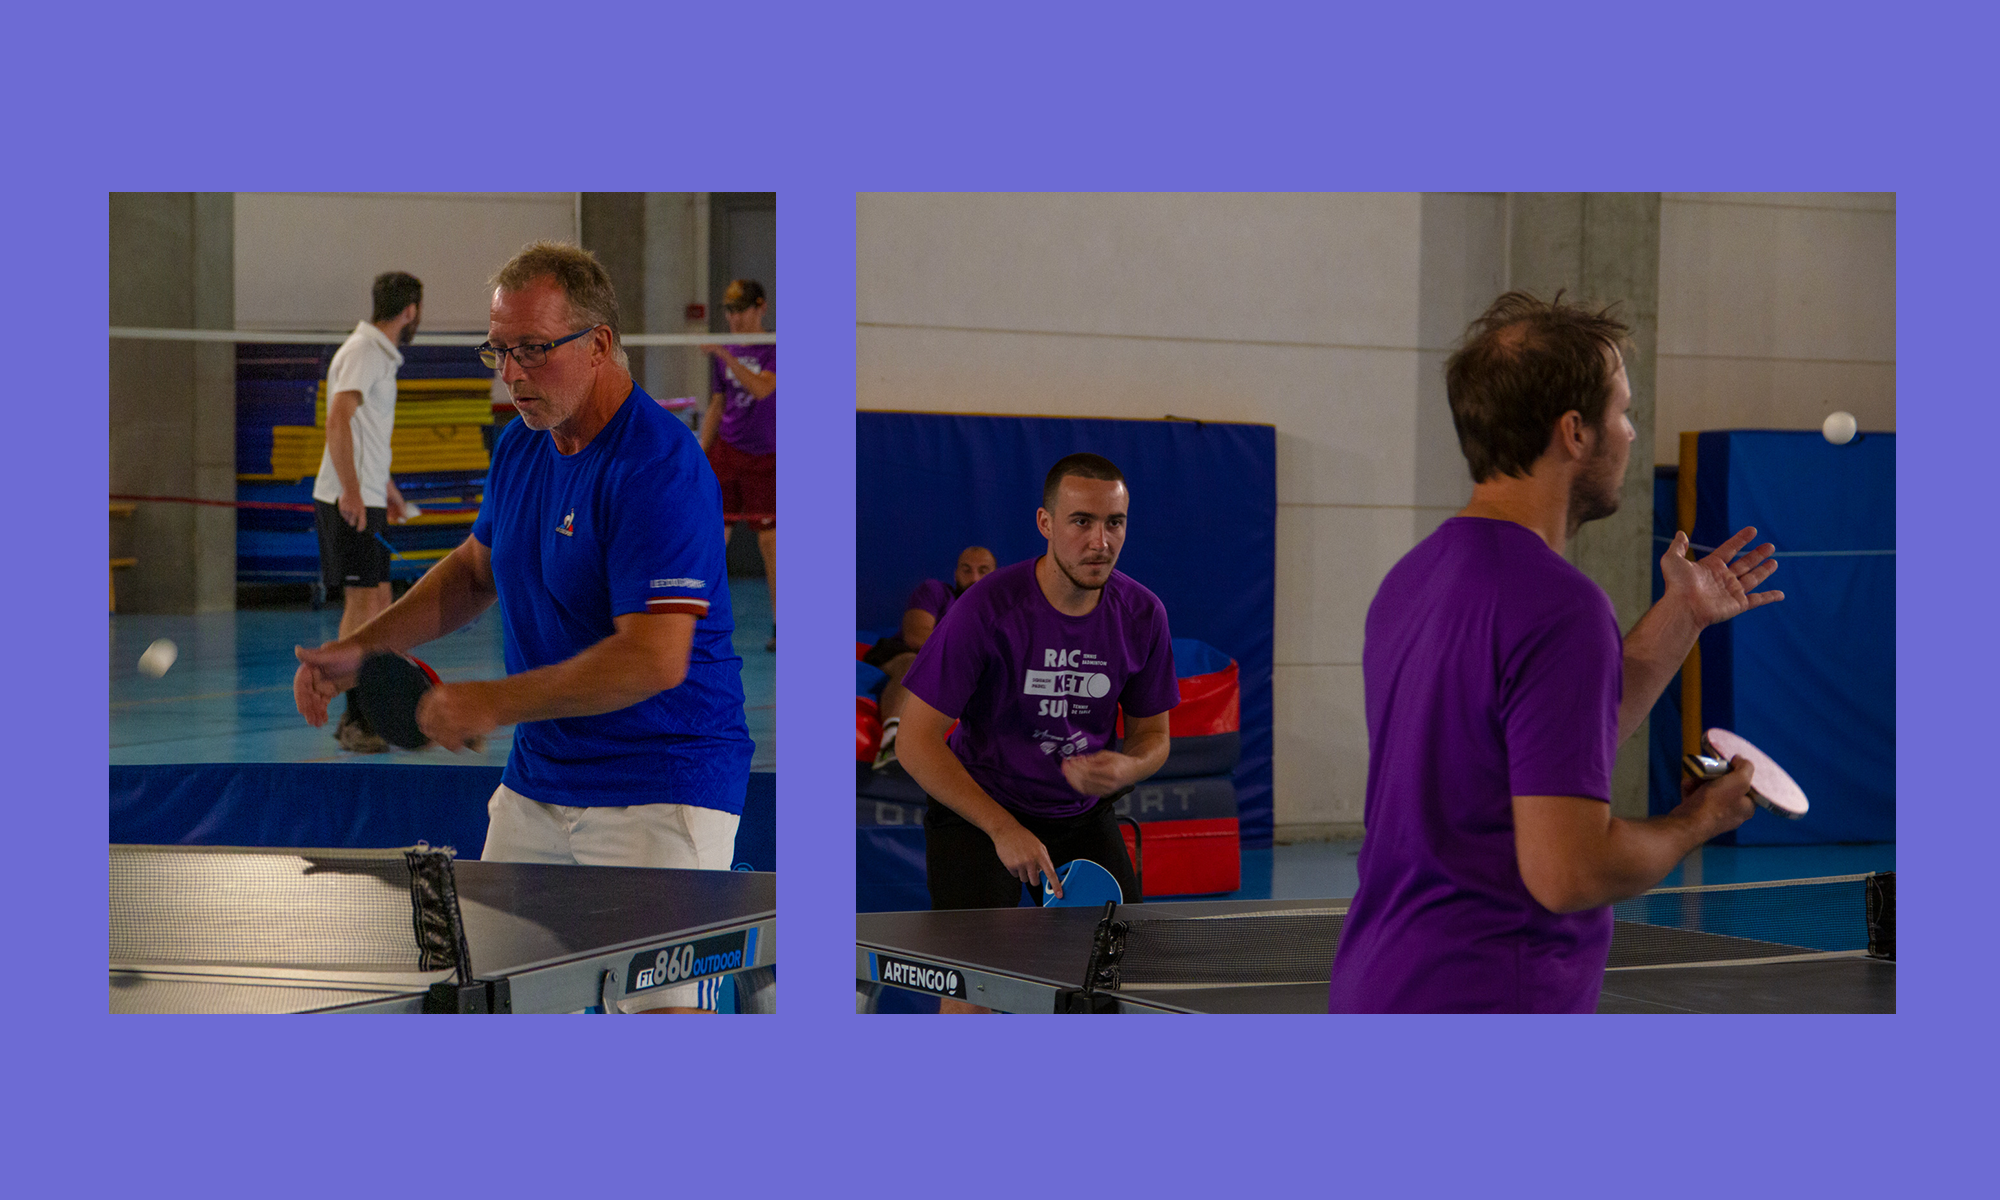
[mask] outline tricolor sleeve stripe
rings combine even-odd
[[[679,613],[703,617],[709,613],[710,603],[706,600],[689,597],[664,596],[649,598],[646,603],[648,613]]]

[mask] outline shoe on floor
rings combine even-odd
[[[880,747],[873,763],[873,769],[880,770],[896,761],[894,743],[899,724],[899,718],[893,717],[882,723]]]

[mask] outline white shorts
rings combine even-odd
[[[490,861],[715,870],[731,868],[739,815],[691,805],[659,804],[612,807],[581,807],[544,804],[516,792],[502,784],[489,800],[489,828],[480,859]],[[654,992],[638,999],[627,1011],[673,1007],[715,1008],[719,977]]]

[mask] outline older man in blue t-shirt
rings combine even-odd
[[[694,435],[633,384],[619,340],[615,295],[596,258],[572,246],[540,242],[523,250],[496,275],[485,359],[499,370],[520,415],[497,440],[481,509],[469,537],[388,610],[346,638],[299,654],[294,698],[309,722],[324,723],[327,699],[351,683],[366,652],[402,651],[460,628],[497,600],[504,615],[506,679],[443,683],[426,692],[416,715],[420,729],[452,751],[504,724],[517,726],[503,781],[492,799],[484,860],[728,870],[751,758],[727,589],[720,490]],[[713,982],[682,986],[640,999],[652,1010],[702,1010],[713,1007]]]
[[[1581,524],[1615,512],[1634,434],[1621,348],[1627,329],[1606,315],[1509,292],[1481,316],[1447,366],[1447,393],[1475,485],[1471,502],[1391,568],[1368,611],[1363,657],[1370,758],[1359,881],[1333,965],[1329,1008],[1336,1012],[1591,1012],[1596,1006],[1612,932],[1611,904],[1655,886],[1690,850],[1749,818],[1751,764],[1738,758],[1727,776],[1693,789],[1673,813],[1642,822],[1614,818],[1608,800],[1616,746],[1637,728],[1706,626],[1783,597],[1781,592],[1752,593],[1777,567],[1768,543],[1736,558],[1756,532],[1747,528],[1700,561],[1689,561],[1683,533],[1660,560],[1667,592],[1621,642],[1611,601],[1561,554]]]

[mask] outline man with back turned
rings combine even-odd
[[[1661,559],[1666,592],[1621,641],[1610,598],[1562,555],[1580,525],[1615,512],[1634,434],[1624,358],[1627,328],[1607,315],[1517,292],[1502,296],[1474,324],[1447,366],[1447,390],[1458,436],[1474,480],[1472,502],[1391,568],[1368,611],[1363,661],[1370,754],[1360,875],[1333,966],[1329,1008],[1337,1012],[1593,1012],[1612,938],[1612,903],[1654,887],[1690,850],[1749,819],[1751,765],[1739,758],[1728,775],[1692,789],[1672,813],[1641,822],[1612,817],[1609,802],[1615,748],[1638,727],[1706,626],[1784,597],[1754,591],[1777,567],[1768,543],[1737,557],[1756,532],[1746,528],[1700,561],[1689,561],[1683,533]]]

